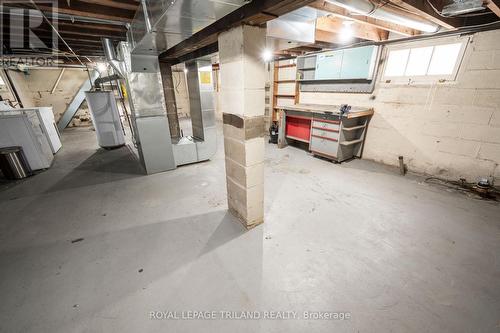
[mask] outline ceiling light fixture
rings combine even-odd
[[[106,71],[108,66],[106,65],[108,64],[100,62],[96,64],[97,70],[101,73],[105,72]]]
[[[261,56],[264,61],[267,62],[271,61],[273,58],[273,52],[271,50],[267,49],[265,49],[262,53],[262,55]]]
[[[344,20],[342,23],[342,28],[340,32],[340,40],[342,43],[346,43],[351,42],[354,36],[353,25],[354,21],[348,20]]]

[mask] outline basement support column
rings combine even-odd
[[[180,138],[180,129],[178,116],[175,95],[173,78],[172,71],[170,63],[160,62],[160,71],[162,80],[165,99],[167,115],[170,130],[171,138],[176,139]]]
[[[223,117],[227,190],[229,211],[240,219],[245,227],[249,229],[264,222],[264,166],[265,100],[265,64],[261,58],[261,54],[266,45],[266,29],[259,27],[242,25],[220,34],[218,39],[219,49],[221,88],[220,94]]]

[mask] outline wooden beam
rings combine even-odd
[[[91,33],[98,34],[104,31],[109,32],[117,33],[121,34],[126,35],[127,29],[125,25],[108,24],[81,22],[78,21],[74,22],[63,20],[57,20],[57,28],[59,31],[63,31],[66,29],[71,30],[88,31]],[[24,21],[24,18],[20,16],[8,17],[11,24],[14,22],[17,24],[22,25]],[[42,28],[48,28],[52,29],[48,23],[44,19],[39,27]]]
[[[58,24],[58,28],[63,30],[67,27],[71,27],[80,29],[84,29],[100,31],[110,31],[123,33],[125,35],[128,29],[124,26],[109,24],[102,24],[82,22],[75,22],[73,23],[69,21],[65,21],[59,20],[57,24]]]
[[[336,45],[340,45],[346,42],[341,38],[340,34],[333,32],[316,29],[316,34],[315,36],[316,42],[320,42],[332,44]]]
[[[89,3],[86,3],[80,0],[71,0],[68,5],[68,0],[58,0],[58,3],[56,7],[52,7],[43,2],[37,3],[37,5],[41,11],[49,11],[55,10],[59,13],[84,17],[98,18],[100,19],[124,22],[130,23],[135,15],[135,11],[125,9],[113,8],[101,5]]]
[[[487,3],[487,7],[494,13],[499,17],[500,17],[500,1],[498,0],[489,0]]]
[[[415,14],[420,16],[426,19],[447,29],[453,30],[465,24],[462,18],[454,17],[450,17],[446,18],[441,16],[437,13],[433,9],[426,0],[388,0],[392,3]]]
[[[97,34],[86,31],[82,31],[68,30],[59,30],[59,32],[64,39],[69,38],[79,38],[96,40],[101,42],[101,38],[108,38],[117,41],[126,41],[126,36],[124,35],[108,33]],[[33,29],[32,31],[37,35],[44,35],[44,34],[48,35],[52,34],[52,30],[46,29]]]
[[[308,6],[321,10],[326,11],[339,18],[352,20],[356,22],[381,29],[397,33],[406,36],[412,36],[420,34],[420,32],[416,30],[400,25],[381,20],[366,16],[360,15],[353,15],[346,9],[323,0],[319,0],[312,3]]]
[[[139,2],[138,2],[134,0],[122,0],[118,1],[110,0],[80,0],[80,1],[93,4],[100,5],[108,7],[124,9],[135,11],[137,10],[139,6]]]
[[[386,30],[384,30],[352,21],[352,22],[349,28],[352,32],[353,36],[362,39],[374,41],[380,41],[387,40],[389,32]],[[341,34],[344,29],[347,29],[342,19],[334,17],[320,17],[316,22],[316,29],[320,31],[335,32],[333,33]]]
[[[269,20],[309,4],[315,0],[262,0],[260,1],[253,1],[239,8],[221,19],[206,27],[189,38],[169,49],[160,55],[160,59],[174,59],[178,58],[184,54],[189,53],[216,42],[220,32],[228,30],[241,24],[262,24]]]
[[[109,38],[113,40],[120,41],[126,40],[126,34],[120,32],[106,31],[99,32],[82,29],[71,27],[67,27],[63,29],[58,29],[59,32],[63,37],[68,36],[72,37],[83,36],[89,38],[100,40],[100,38]],[[31,32],[37,36],[42,35],[49,35],[55,34],[53,30],[50,26],[46,25],[41,26],[36,28],[32,28]],[[1,33],[5,39],[7,35],[15,35],[15,33],[3,34],[4,26],[0,25],[0,29]]]
[[[75,34],[71,33],[61,33],[62,38],[71,45],[70,41],[82,42],[86,42],[99,45],[103,45],[101,41],[100,36],[96,36],[88,35],[85,38],[80,35]],[[35,36],[42,40],[52,40],[54,35],[51,31],[45,32],[47,31],[36,31]],[[19,33],[11,33],[10,36],[19,36],[19,38],[23,38],[24,34],[21,32]],[[58,37],[58,44],[64,44],[62,41],[61,42]]]

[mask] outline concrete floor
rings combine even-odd
[[[247,232],[226,211],[224,163],[222,146],[214,160],[151,176],[143,176],[136,160],[127,148],[111,151],[97,150],[95,134],[87,129],[71,129],[63,134],[64,146],[51,169],[21,183],[0,187],[0,332],[363,332],[498,332],[500,323],[500,206],[496,203],[481,201],[425,183],[417,177],[401,177],[392,169],[362,160],[337,165],[315,158],[296,148],[277,149],[274,145],[267,145],[266,175],[265,224]],[[206,311],[297,311],[300,318],[305,311],[350,312],[350,320],[150,320],[152,311]]]

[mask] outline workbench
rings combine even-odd
[[[374,112],[372,108],[352,107],[349,113],[340,114],[340,106],[334,105],[295,104],[295,105],[280,107],[280,117],[278,141],[278,147],[283,148],[287,146],[289,141],[298,141],[307,143],[309,150],[312,154],[327,158],[336,162],[341,162],[354,157],[361,157],[361,154],[369,121]]]

